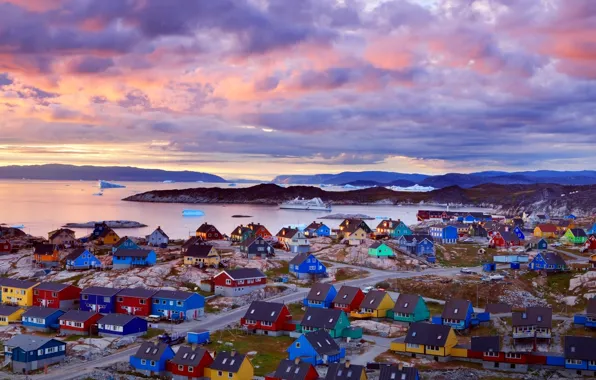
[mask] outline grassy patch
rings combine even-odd
[[[160,335],[166,332],[164,329],[154,328],[149,328],[146,334],[141,337],[144,339],[151,339]]]
[[[338,268],[335,274],[335,278],[336,282],[346,281],[346,280],[362,278],[367,276],[368,272],[363,270],[359,270],[350,268]]]
[[[304,315],[306,311],[307,310],[303,310],[303,306],[304,307],[302,303],[292,303],[286,305],[288,308],[292,316],[292,319],[297,320],[301,320]]]
[[[285,261],[278,261],[278,263],[282,263],[280,267],[271,268],[264,273],[266,274],[268,278],[272,278],[284,276],[289,274],[289,262]]]
[[[218,298],[217,296],[215,297],[210,299],[205,302],[205,308],[204,306],[205,312],[206,313],[217,313],[221,311],[219,307],[215,307],[212,303],[212,301],[216,300]]]
[[[102,338],[97,335],[92,335],[91,337],[87,336],[77,335],[70,335],[63,339],[63,341],[70,342],[74,342],[78,341],[82,339],[85,340],[91,339],[95,339]]]
[[[428,302],[427,300],[426,304],[430,312],[431,318],[435,315],[441,315],[444,307],[445,306],[435,302]]]
[[[565,336],[565,335],[578,336],[585,336],[589,337],[596,338],[596,329],[592,329],[580,326],[572,326],[562,334],[560,335]]]
[[[492,261],[493,256],[496,254],[496,250],[487,248],[488,247],[476,244],[462,244],[440,245],[436,245],[436,252],[437,262],[443,266],[462,267],[473,267],[478,266],[485,262]],[[482,247],[486,252],[483,254],[478,254],[478,252]]]
[[[174,267],[172,267],[168,275],[168,277],[175,277],[179,276],[180,272],[178,268]]]
[[[212,334],[212,343],[210,349],[218,352],[235,350],[240,353],[245,354],[252,351],[257,351],[256,355],[250,358],[252,363],[255,368],[255,376],[263,376],[275,370],[280,361],[287,357],[286,349],[290,346],[294,339],[286,336],[278,337],[274,337],[255,335],[248,335],[239,330],[222,330]],[[232,346],[224,344],[231,342]]]

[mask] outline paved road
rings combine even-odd
[[[547,249],[564,255],[566,255],[574,258],[576,260],[572,260],[572,262],[576,262],[587,263],[590,259],[587,257],[574,254],[567,251],[559,250],[551,246]]]

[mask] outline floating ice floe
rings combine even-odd
[[[114,183],[111,183],[106,181],[100,180],[99,183],[99,188],[101,189],[120,188],[125,188],[126,186]]]
[[[203,211],[199,210],[193,210],[187,209],[189,210],[183,210],[182,212],[183,216],[204,216],[205,214]]]
[[[414,192],[427,192],[435,190],[435,188],[430,186],[422,186],[417,184],[409,187],[391,186],[385,188],[395,191]]]
[[[161,183],[175,183],[175,181],[171,180],[165,180]]]

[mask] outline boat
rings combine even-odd
[[[326,211],[331,211],[331,204],[325,203],[319,197],[308,200],[298,197],[292,200],[284,202],[280,205],[280,209],[292,209],[303,210]]]
[[[99,188],[102,189],[125,188],[126,186],[102,180],[99,180],[98,185]]]
[[[101,190],[100,192],[94,193],[91,195],[96,196],[103,196],[103,192]]]

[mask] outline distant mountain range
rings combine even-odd
[[[159,182],[165,181],[188,182],[227,182],[224,178],[207,173],[186,171],[169,171],[154,169],[146,169],[131,167],[112,167],[90,166],[81,166],[54,164],[49,164],[45,165],[19,166],[0,166],[0,179],[21,179],[52,180],[94,180],[123,181],[136,181]]]
[[[453,186],[459,186],[463,188],[468,188],[483,184],[491,183],[507,185],[514,184],[532,184],[549,183],[565,185],[587,185],[596,184],[596,171],[543,171],[506,172],[496,171],[486,171],[467,174],[453,173],[432,176],[421,174],[409,174],[389,172],[370,171],[356,172],[345,172],[337,174],[297,175],[281,175],[274,178],[273,183],[284,184],[318,184],[341,185],[349,184],[355,186],[399,186],[406,187],[416,184],[438,188]]]

